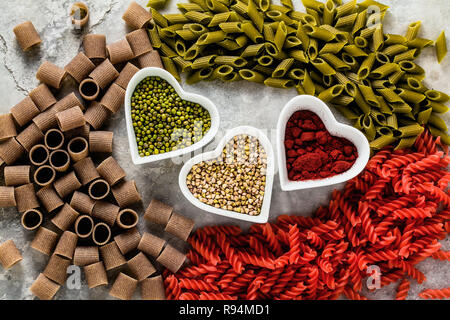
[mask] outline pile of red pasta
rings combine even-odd
[[[367,299],[361,293],[365,277],[378,276],[369,270],[375,270],[379,277],[381,287],[401,280],[396,299],[407,299],[410,281],[426,282],[424,274],[416,268],[417,264],[427,258],[450,260],[450,252],[442,250],[439,240],[445,239],[450,230],[450,197],[446,189],[450,180],[450,174],[446,169],[450,162],[446,146],[442,146],[439,139],[435,140],[427,130],[416,142],[412,149],[404,150],[383,149],[370,160],[365,170],[358,176],[347,183],[343,191],[334,191],[328,207],[321,207],[310,217],[281,215],[275,223],[253,225],[246,235],[237,226],[212,226],[199,229],[188,239],[191,249],[188,255],[191,265],[173,274],[167,271],[163,275],[168,299],[280,299],[284,300],[301,299],[336,299],[343,294],[350,299]],[[450,298],[450,288],[436,289],[432,288],[419,293],[422,298]]]

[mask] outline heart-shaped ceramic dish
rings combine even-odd
[[[149,67],[141,70],[135,74],[128,84],[125,97],[125,113],[128,138],[133,164],[143,164],[171,158],[183,155],[191,152],[203,147],[213,139],[217,132],[219,127],[220,119],[219,113],[216,107],[212,101],[205,97],[197,94],[185,92],[175,78],[168,72],[160,68]],[[131,98],[134,91],[137,86],[141,81],[150,76],[156,76],[167,81],[176,91],[182,99],[192,102],[197,103],[209,112],[211,119],[211,127],[202,139],[188,147],[164,153],[142,157],[139,155],[136,138],[132,124],[131,113]]]
[[[277,146],[280,182],[282,191],[289,191],[327,186],[347,181],[358,175],[365,167],[369,159],[370,153],[370,148],[368,140],[360,131],[353,127],[338,122],[329,108],[323,101],[313,96],[307,95],[300,95],[292,99],[284,106],[279,117],[277,127]],[[315,180],[295,181],[289,181],[286,164],[285,135],[287,123],[293,114],[301,110],[308,110],[318,115],[323,122],[328,132],[333,136],[345,138],[354,144],[358,152],[358,156],[352,167],[348,170],[340,174],[327,178]]]
[[[261,130],[248,126],[241,126],[229,130],[219,143],[215,150],[198,155],[186,162],[182,168],[179,175],[179,186],[184,196],[195,206],[205,211],[215,214],[241,220],[257,223],[264,223],[268,221],[271,199],[275,166],[273,148],[267,136]],[[251,136],[256,137],[266,152],[267,156],[267,168],[266,183],[263,202],[260,214],[256,216],[252,216],[247,214],[243,214],[232,211],[216,208],[206,204],[195,198],[188,188],[186,181],[187,177],[193,166],[201,162],[216,159],[222,154],[222,151],[228,142],[234,137],[241,134],[245,134]]]

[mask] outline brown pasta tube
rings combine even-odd
[[[63,201],[57,193],[52,185],[48,185],[48,186],[41,188],[36,194],[38,198],[48,212],[52,212],[58,208],[59,208],[64,205]]]
[[[119,72],[117,70],[113,65],[109,59],[107,59],[101,63],[97,68],[93,70],[89,76],[91,78],[96,81],[96,82],[100,87],[100,88],[104,89],[110,84],[119,76]]]
[[[83,216],[79,216],[75,222],[75,226],[74,229],[78,237],[83,238],[87,238],[91,236],[94,229],[94,222],[92,218],[90,216],[86,215],[81,215]]]
[[[107,223],[108,225],[113,226],[117,218],[120,208],[117,206],[108,202],[102,201],[97,201],[94,207],[92,214],[93,217],[103,221]]]
[[[119,75],[115,82],[117,85],[126,90],[128,84],[132,78],[139,70],[136,66],[131,63],[128,62],[122,70]]]
[[[141,298],[144,300],[166,300],[165,290],[163,280],[161,275],[145,279],[140,282],[141,286]]]
[[[5,185],[8,186],[17,186],[26,184],[30,183],[30,173],[31,167],[27,165],[23,165],[25,166],[6,166],[4,169],[4,173]]]
[[[140,201],[141,201],[141,197],[137,189],[136,184],[134,180],[130,181],[125,181],[118,184],[111,188],[112,193],[115,199],[121,208],[127,207]]]
[[[63,133],[60,130],[56,129],[50,129],[45,133],[44,142],[45,146],[50,150],[55,150],[59,149],[63,146],[65,138]]]
[[[70,231],[64,231],[59,240],[53,253],[66,258],[72,260],[73,258],[78,239],[78,236],[74,233]]]
[[[16,139],[27,152],[29,152],[33,146],[37,144],[44,139],[44,135],[40,129],[33,123],[32,123],[20,133],[19,134]]]
[[[106,269],[108,271],[122,266],[126,264],[126,261],[124,257],[121,253],[115,241],[113,241],[99,248],[100,252],[100,253]]]
[[[110,240],[111,236],[111,231],[110,227],[106,224],[102,222],[95,224],[92,234],[92,239],[95,244],[99,246],[105,245]]]
[[[90,184],[88,191],[90,197],[95,200],[101,200],[107,197],[110,191],[110,187],[106,180],[100,179],[98,179]]]
[[[15,35],[17,41],[23,51],[27,51],[36,45],[40,44],[42,41],[39,35],[31,21],[26,21],[14,27],[13,31]]]
[[[5,141],[0,144],[0,157],[7,165],[11,165],[13,164],[20,158],[25,154],[25,150],[17,140],[13,137]]]
[[[92,264],[100,261],[99,256],[99,250],[97,246],[88,246],[86,247],[76,247],[73,260],[74,265],[80,266],[84,266]]]
[[[108,280],[106,271],[102,261],[85,266],[84,269],[85,275],[88,286],[91,289],[99,286],[108,285]]]
[[[40,227],[36,233],[36,234],[30,245],[30,247],[46,255],[50,255],[58,240],[58,234],[46,228],[42,227]]]
[[[66,75],[66,71],[63,69],[48,61],[46,61],[41,64],[36,74],[36,78],[40,81],[56,89],[60,89],[63,80]]]
[[[56,113],[56,117],[59,128],[64,132],[68,131],[72,129],[80,127],[85,125],[85,121],[83,112],[79,106],[76,106],[66,110]]]
[[[139,29],[144,27],[149,23],[152,18],[152,16],[149,11],[144,8],[137,3],[133,1],[129,6],[123,15],[122,18],[126,23],[129,26],[133,29]]]
[[[40,227],[43,221],[43,217],[42,213],[38,210],[34,209],[30,209],[32,210],[29,210],[24,213],[23,214],[21,218],[21,223],[24,229],[31,231],[36,229]]]
[[[93,211],[93,209],[95,205],[95,201],[88,196],[88,195],[78,191],[75,191],[73,195],[71,200],[70,205],[73,208],[77,211],[83,214],[91,215]]]
[[[129,229],[133,228],[137,225],[139,218],[137,212],[131,209],[125,209],[121,211],[120,211],[118,215],[117,220],[116,222],[119,227],[123,229]]]
[[[140,241],[137,248],[141,251],[152,257],[157,258],[161,252],[166,242],[165,240],[146,232],[144,232]]]
[[[74,171],[71,171],[71,172],[61,177],[57,180],[53,184],[56,191],[61,198],[65,198],[75,191],[81,188],[82,184],[81,183],[78,179]]]
[[[41,300],[52,300],[60,288],[60,285],[47,278],[44,274],[40,273],[38,277],[33,283],[30,288],[30,291],[37,297]]]
[[[136,289],[138,284],[137,280],[133,278],[128,276],[121,272],[117,277],[111,288],[111,289],[109,293],[110,295],[121,300],[131,300],[134,293]]]
[[[150,276],[156,272],[155,268],[145,255],[141,252],[127,262],[128,266],[135,277],[138,281],[141,281]]]
[[[53,128],[57,127],[57,122],[55,116],[57,112],[53,107],[39,114],[35,117],[32,120],[41,131],[44,132],[51,128]]]
[[[9,138],[17,136],[17,132],[16,127],[14,123],[13,117],[11,113],[6,113],[8,114],[4,114],[0,115],[0,142],[9,139]]]
[[[88,139],[90,132],[90,128],[89,124],[86,123],[86,124],[80,127],[64,132],[64,135],[66,140],[70,140],[75,137],[82,137],[86,139]]]
[[[7,241],[1,244],[0,245],[0,264],[4,267],[2,268],[8,269],[10,268],[17,263],[22,260],[22,256],[20,252],[17,248],[13,240],[7,240]]]
[[[100,103],[113,113],[116,113],[124,103],[125,93],[126,91],[115,83],[113,83],[109,88],[102,98],[100,102]]]
[[[113,136],[114,136],[113,132],[107,131],[92,131],[94,132],[90,132],[89,139],[89,146],[90,152],[95,153],[112,153],[113,145]]]
[[[191,219],[174,212],[171,216],[165,228],[165,231],[174,235],[185,241],[186,241],[193,228],[195,224],[195,222]]]
[[[155,199],[153,199],[147,208],[145,212],[144,217],[146,219],[150,222],[160,225],[164,227],[166,226],[171,216],[173,211],[172,207],[161,202]]]
[[[124,255],[133,250],[137,248],[141,238],[141,236],[137,228],[133,228],[114,237],[114,240],[122,254]]]
[[[83,43],[84,51],[87,57],[91,59],[106,59],[106,36],[101,34],[86,34],[83,39]]]
[[[30,150],[29,157],[30,161],[33,165],[38,166],[44,165],[48,160],[49,156],[49,152],[46,146],[39,144],[40,145],[36,145]]]
[[[166,245],[166,246],[158,257],[156,261],[161,264],[174,273],[175,273],[180,269],[184,262],[186,258],[186,255],[180,252],[169,244]]]
[[[100,92],[100,88],[97,82],[91,78],[87,78],[87,79],[82,80],[79,86],[79,91],[82,97],[86,100],[91,101],[95,100],[98,96]]]
[[[66,150],[55,150],[50,153],[49,159],[49,163],[53,169],[54,169],[58,172],[66,172],[68,169],[70,165],[70,157]]]
[[[44,111],[49,108],[57,102],[57,101],[53,94],[50,90],[46,84],[42,83],[37,87],[30,92],[29,96],[33,102],[37,107],[40,111]]]
[[[73,166],[77,176],[82,184],[84,186],[88,184],[92,181],[101,177],[99,175],[91,158],[87,157],[75,163]]]
[[[35,171],[34,176],[34,182],[40,186],[44,187],[50,184],[55,180],[56,174],[55,170],[50,166],[46,165],[42,166],[41,166]]]
[[[63,286],[67,278],[67,269],[70,265],[71,261],[69,259],[53,254],[50,258],[46,267],[42,273],[49,279]]]
[[[86,111],[84,116],[87,123],[89,124],[96,130],[100,129],[108,119],[110,117],[111,113],[109,110],[100,103],[96,101],[93,101],[90,106]]]
[[[126,35],[126,38],[132,50],[135,57],[137,57],[141,55],[149,52],[153,50],[153,48],[150,42],[146,29],[138,29]]]
[[[51,108],[53,109],[57,112],[59,112],[64,111],[77,106],[81,108],[83,111],[85,108],[83,102],[78,98],[74,92],[72,92],[60,100],[56,102],[56,104]]]
[[[128,61],[134,58],[134,55],[130,45],[126,39],[122,39],[122,40],[117,41],[106,46],[107,52],[110,60],[113,65]]]
[[[80,2],[77,2],[72,5],[70,14],[72,23],[74,25],[78,28],[82,28],[88,23],[90,14],[89,13],[89,8],[84,3]]]
[[[85,158],[89,155],[89,152],[88,143],[86,139],[82,137],[74,137],[68,144],[67,149],[71,159],[75,162],[77,162]]]
[[[80,83],[84,79],[95,69],[95,65],[84,53],[80,52],[68,63],[65,67],[66,72],[74,78],[76,82]]]
[[[157,50],[151,50],[153,51],[144,54],[138,57],[137,58],[138,64],[140,68],[152,67],[156,67],[164,69],[161,59],[161,58]]]
[[[15,197],[17,204],[17,208],[20,213],[24,212],[28,210],[37,208],[39,207],[39,203],[35,193],[33,182],[28,184],[24,185],[15,188],[14,193],[15,193]]]
[[[97,166],[97,170],[101,177],[107,181],[110,186],[114,186],[117,183],[124,178],[125,178],[126,174],[125,172],[115,159],[111,156],[110,156]]]
[[[15,191],[14,187],[12,187],[0,186],[0,208],[14,207],[18,205],[17,204],[15,196]]]
[[[10,111],[14,119],[20,127],[22,127],[28,123],[36,116],[39,114],[40,110],[30,97],[26,97],[20,102],[14,106],[12,107]]]
[[[80,214],[67,204],[65,204],[62,208],[51,221],[57,228],[63,231],[64,231],[71,227],[79,216],[79,215]]]

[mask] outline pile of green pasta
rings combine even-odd
[[[314,95],[333,106],[367,136],[373,151],[388,145],[394,145],[398,149],[411,147],[426,125],[434,136],[441,136],[443,143],[450,144],[447,126],[439,115],[449,109],[444,103],[450,99],[447,94],[428,88],[423,82],[426,72],[414,62],[424,47],[435,46],[439,61],[446,55],[445,34],[441,34],[436,42],[418,37],[421,21],[410,24],[404,35],[384,34],[382,22],[388,7],[373,0],[367,0],[358,4],[353,0],[344,4],[341,0],[329,0],[324,3],[314,0],[302,0],[307,13],[294,11],[291,0],[281,0],[281,5],[270,4],[270,0],[190,0],[190,3],[177,4],[181,14],[162,14],[152,8],[153,20],[147,29],[153,46],[159,50],[165,68],[180,80],[179,72],[188,72],[187,83],[193,83],[203,80],[219,79],[225,81],[247,80],[279,88],[295,87],[299,94]]]

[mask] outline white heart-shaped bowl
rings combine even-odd
[[[176,79],[168,72],[160,68],[150,67],[141,70],[134,75],[127,86],[125,98],[125,114],[128,138],[133,164],[143,164],[171,158],[183,155],[191,152],[203,147],[213,139],[217,132],[219,127],[220,119],[219,113],[216,107],[212,101],[205,97],[197,94],[189,93],[184,91]],[[199,104],[209,112],[211,119],[211,127],[202,139],[188,147],[181,149],[160,154],[141,157],[139,154],[136,138],[132,124],[131,113],[131,98],[137,85],[143,80],[150,76],[157,76],[167,81],[176,91],[181,98],[182,99]]]
[[[347,181],[358,175],[365,167],[369,159],[370,153],[370,147],[367,139],[362,132],[353,127],[338,122],[329,108],[323,101],[313,96],[307,95],[300,95],[292,99],[284,106],[279,117],[277,127],[277,146],[279,170],[280,183],[282,191],[289,191],[314,188],[332,185]],[[355,162],[351,168],[343,173],[327,178],[314,180],[296,181],[289,180],[286,165],[286,153],[284,141],[287,123],[293,114],[300,110],[308,110],[313,112],[319,116],[330,134],[337,137],[342,137],[347,139],[354,144],[358,152],[358,156]]]
[[[198,155],[186,162],[182,168],[179,175],[179,186],[184,196],[195,206],[205,211],[215,214],[254,223],[266,223],[268,220],[271,200],[275,165],[274,162],[274,155],[272,146],[269,140],[263,132],[253,127],[247,126],[241,126],[229,130],[219,143],[215,150]],[[195,198],[188,188],[186,182],[187,175],[188,175],[194,165],[204,161],[212,160],[220,156],[227,142],[231,140],[234,136],[245,134],[251,136],[256,137],[266,152],[267,156],[267,171],[265,191],[263,202],[260,214],[256,216],[253,216],[232,211],[216,208],[206,204]]]

